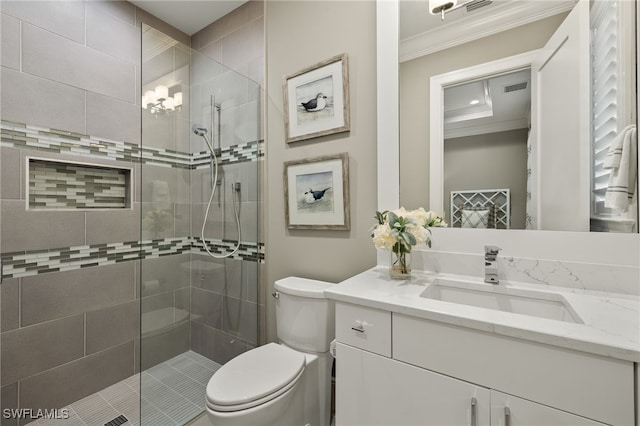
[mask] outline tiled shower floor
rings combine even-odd
[[[33,426],[102,426],[121,415],[129,420],[125,423],[119,423],[125,426],[181,426],[204,411],[205,390],[208,380],[220,365],[192,351],[188,351],[132,377],[124,380],[68,406],[69,419],[55,420],[40,419],[28,425]],[[142,388],[142,398],[140,399],[139,388]]]

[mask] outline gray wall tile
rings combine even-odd
[[[243,202],[240,208],[240,216],[242,236],[242,241],[258,241],[258,214],[259,202],[247,201],[248,202]],[[235,222],[231,223],[227,222],[226,227],[231,230],[231,235],[236,235],[235,230],[236,227]],[[236,221],[232,214],[233,221]]]
[[[0,399],[1,403],[0,405],[2,409],[14,409],[18,408],[18,383],[14,383],[6,386],[3,386],[0,390]],[[0,412],[0,426],[17,426],[17,419],[13,418],[7,418]]]
[[[23,380],[20,385],[20,403],[22,408],[59,408],[105,388],[132,375],[134,370],[133,359],[134,343],[131,342],[94,354]]]
[[[258,303],[258,296],[259,264],[256,262],[251,262],[247,261],[243,263],[243,290],[242,299],[254,303]]]
[[[133,64],[110,56],[28,24],[23,24],[22,57],[23,71],[35,75],[83,89],[113,97],[125,101],[134,103],[135,77],[135,68]]]
[[[221,62],[226,66],[235,70],[246,70],[248,63],[254,58],[263,55],[263,42],[262,44],[264,26],[262,17],[238,29],[222,39],[222,58]]]
[[[183,254],[179,255],[165,256],[158,258],[151,258],[142,260],[141,264],[142,296],[148,296],[171,291],[175,289],[181,288],[189,285],[189,254]]]
[[[3,67],[11,68],[16,70],[20,70],[20,25],[19,20],[8,15],[3,14],[0,16],[1,20],[1,63]]]
[[[176,143],[175,145],[177,131],[176,121],[174,115],[159,115],[153,114],[148,110],[142,110],[142,125],[143,145],[160,149],[176,150]],[[146,87],[142,90],[148,90]]]
[[[86,28],[87,46],[108,54],[117,58],[123,59],[134,64],[139,65],[141,58],[140,33],[140,29],[135,27],[135,23],[128,23],[113,15],[105,12],[104,7],[97,7],[93,6],[94,2],[88,2],[87,7],[86,16],[87,24]]]
[[[29,325],[122,303],[134,300],[134,278],[135,270],[133,262],[124,262],[112,265],[94,267],[64,272],[50,273],[22,278],[22,326]]]
[[[174,308],[174,291],[169,291],[164,293],[156,294],[152,296],[143,297],[141,303],[142,314],[141,316],[142,326],[141,324],[143,334],[154,332],[162,328],[171,326],[173,324],[175,315]]]
[[[191,321],[191,336],[192,342],[191,349],[196,352],[220,364],[224,364],[236,356],[248,350],[248,345],[242,340],[213,328],[207,326],[203,324]]]
[[[140,107],[134,104],[113,99],[109,97],[92,93],[87,93],[86,118],[86,133],[90,135],[107,138],[130,143],[140,144]]]
[[[143,23],[151,26],[187,46],[190,46],[191,40],[190,36],[175,28],[145,11],[139,8],[136,8],[136,12],[137,26],[141,28],[143,27]]]
[[[84,212],[34,211],[26,211],[24,201],[3,200],[0,213],[2,241],[0,249],[3,253],[17,251],[64,247],[84,244],[85,239]]]
[[[178,355],[190,349],[190,321],[186,321],[164,330],[160,333],[151,333],[142,337],[140,353],[141,370],[145,370]]]
[[[129,25],[136,26],[136,7],[127,1],[121,0],[111,0],[109,1],[94,1],[86,3],[87,9],[92,8],[104,14],[106,14],[118,19]],[[139,30],[138,35],[139,37]]]
[[[246,4],[237,8],[228,14],[203,29],[192,36],[193,49],[200,49],[211,42],[219,39],[233,32],[247,24],[250,18],[250,8]]]
[[[23,199],[23,174],[22,172],[23,164],[21,156],[21,151],[17,149],[2,147],[0,150],[0,174],[1,172],[0,180],[1,184],[0,191],[0,199]]]
[[[175,228],[174,205],[170,203],[168,209],[156,208],[156,203],[142,203],[142,240],[146,240],[164,238],[171,238],[175,236]]]
[[[191,286],[198,287],[211,291],[223,294],[226,281],[226,274],[225,261],[222,259],[214,259],[206,255],[192,254],[191,270]]]
[[[189,312],[191,308],[191,287],[187,286],[180,289],[175,290],[174,296],[175,298],[175,308],[184,311]]]
[[[16,278],[4,279],[0,287],[0,332],[4,332],[16,329],[20,326],[20,279]]]
[[[175,234],[179,237],[190,236],[191,222],[190,223],[191,215],[191,204],[175,204]]]
[[[140,203],[134,203],[132,209],[107,210],[99,211],[86,211],[86,244],[98,244],[112,242],[136,241],[140,239]]]
[[[134,340],[139,335],[140,327],[140,310],[138,301],[133,301],[128,303],[107,308],[95,311],[87,312],[86,317],[86,353],[90,354]]]
[[[85,97],[82,90],[45,79],[3,68],[1,75],[2,95],[0,101],[3,119],[21,123],[26,123],[81,133],[85,133]],[[55,100],[55,108],[51,108],[51,103],[44,100]]]
[[[77,315],[62,319],[7,332],[1,334],[2,343],[1,348],[1,370],[3,383],[10,383],[82,357],[84,353],[84,315]]]
[[[40,1],[27,2],[23,1],[2,1],[2,12],[10,15],[30,23],[64,37],[80,43],[84,43],[85,9],[84,1],[68,1],[62,2]]]
[[[223,296],[219,294],[193,287],[192,286],[191,307],[191,320],[197,322],[202,323],[214,328],[222,330],[223,326]]]
[[[189,188],[190,172],[186,169],[170,168],[148,164],[142,164],[142,173],[143,179],[141,191],[142,199],[146,202],[152,202],[156,201],[154,194],[155,191],[154,186],[156,182],[162,184],[166,183],[168,187],[170,203],[190,203],[189,194]],[[155,208],[164,208],[160,202]]]
[[[224,308],[225,312],[223,317],[224,325],[224,331],[232,335],[240,338],[250,343],[257,343],[258,321],[258,305],[253,303],[229,297],[226,297],[224,301]]]

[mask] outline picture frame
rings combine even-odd
[[[284,163],[284,178],[285,212],[286,224],[288,229],[320,230],[350,230],[350,222],[348,153],[342,153],[335,155],[318,157],[288,162]]]
[[[284,78],[284,112],[286,135],[286,143],[290,143],[332,134],[350,131],[350,112],[348,66],[348,58],[346,53],[333,57],[299,71]]]

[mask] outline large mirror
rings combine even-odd
[[[443,213],[453,227],[577,231],[638,232],[637,162],[636,105],[635,2],[614,0],[574,1],[472,1],[442,17],[429,14],[427,1],[399,0],[400,205],[425,206]],[[611,160],[615,147],[627,147],[617,168]]]

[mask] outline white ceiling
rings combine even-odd
[[[165,0],[130,0],[131,3],[157,17],[190,36],[247,2],[247,0]]]
[[[465,5],[447,13],[443,21],[440,15],[434,15],[430,14],[428,0],[399,0],[399,18],[400,24],[399,39],[403,40],[434,29],[447,25],[464,18],[471,14],[483,11],[494,10],[514,1],[515,0],[495,0],[491,3],[475,10],[477,11],[467,12]],[[464,3],[460,0],[459,3]]]
[[[445,128],[445,138],[459,137],[518,129],[528,128],[530,119],[531,97],[531,75],[530,70],[526,69],[496,76],[451,87],[445,89],[444,94]],[[524,85],[523,90],[513,90],[515,85]],[[476,105],[470,105],[470,101],[475,99],[480,102]]]

